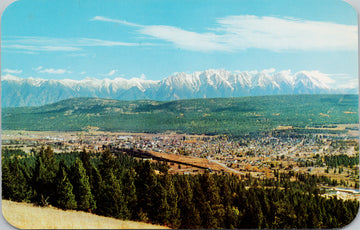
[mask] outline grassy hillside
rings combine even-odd
[[[146,132],[157,132],[174,131],[182,133],[203,134],[239,134],[270,130],[280,125],[288,125],[300,127],[311,126],[320,126],[334,124],[358,123],[358,95],[281,95],[279,96],[264,96],[233,98],[198,99],[163,102],[146,100],[132,101],[122,101],[105,99],[85,98],[74,98],[43,106],[37,107],[3,108],[2,113],[2,129],[7,130],[38,130],[71,131],[85,130],[90,126],[107,131]]]
[[[51,207],[43,208],[45,207],[36,207],[31,204],[14,202],[6,200],[2,200],[2,210],[4,218],[12,225],[21,229],[165,229],[167,227],[132,221],[124,221],[116,219],[94,215],[89,213],[73,211],[65,211]]]

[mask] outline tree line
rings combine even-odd
[[[325,158],[324,158],[326,165],[327,165],[332,168],[337,168],[335,167],[341,166],[353,168],[354,167],[352,166],[359,165],[359,156],[351,157],[350,157],[344,154],[342,154],[338,155],[325,156]]]
[[[275,173],[275,178],[269,179],[258,179],[250,176],[218,175],[207,172],[201,174],[191,175],[169,174],[167,164],[138,160],[121,153],[113,153],[108,149],[101,153],[90,153],[84,150],[79,152],[55,154],[50,147],[43,147],[38,151],[33,150],[28,154],[18,149],[3,149],[2,162],[2,198],[17,201],[24,201],[43,206],[52,205],[65,210],[70,209],[79,210],[120,219],[141,221],[164,225],[174,228],[272,228],[276,229],[285,228],[337,228],[345,226],[355,218],[359,208],[359,202],[348,200],[340,200],[334,197],[329,199],[321,196],[321,192],[316,185],[320,182],[325,183],[326,178],[309,175],[289,173]]]

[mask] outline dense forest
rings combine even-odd
[[[201,174],[191,175],[169,174],[167,164],[135,159],[123,153],[113,153],[109,150],[99,153],[78,152],[55,154],[50,147],[42,147],[39,151],[33,150],[29,153],[16,149],[3,148],[2,163],[2,198],[17,201],[31,202],[37,205],[52,205],[65,210],[70,209],[79,210],[127,220],[136,220],[164,225],[174,228],[270,228],[274,229],[293,228],[340,228],[350,223],[356,217],[359,207],[358,201],[340,200],[336,198],[324,198],[317,185],[321,183],[330,183],[326,177],[319,177],[307,174],[285,173],[275,172],[275,179],[261,179],[254,178],[249,175],[239,177],[227,174],[219,175],[208,172]]]
[[[330,129],[330,125],[341,124],[358,124],[358,95],[276,95],[274,96],[262,96],[231,98],[217,98],[182,100],[163,102],[147,100],[127,101],[93,98],[74,98],[47,105],[36,107],[2,108],[2,130],[64,131],[75,131],[88,130],[92,128],[107,131],[159,133],[169,131],[192,134],[225,134],[240,135],[270,131],[279,126],[293,126],[296,133],[339,133],[347,131]],[[323,129],[305,129],[305,127],[315,127]]]

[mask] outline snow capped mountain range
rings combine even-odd
[[[102,79],[88,78],[81,80],[72,80],[68,79],[60,80],[50,80],[35,78],[20,78],[8,74],[2,77],[1,81],[2,85],[2,107],[31,106],[42,105],[74,97],[92,97],[107,98],[123,100],[136,100],[140,99],[163,100],[171,100],[197,98],[230,97],[288,94],[311,94],[334,93],[356,93],[355,89],[338,91],[329,87],[324,80],[323,75],[317,71],[301,71],[293,74],[289,71],[272,72],[272,71],[231,72],[226,70],[208,70],[195,72],[191,74],[181,73],[176,73],[162,80],[158,81],[146,80],[138,78],[126,79],[122,78],[110,79]]]

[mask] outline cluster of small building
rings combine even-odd
[[[158,134],[120,133],[112,133],[64,132],[42,133],[30,132],[19,132],[21,133],[2,134],[3,145],[19,145],[29,148],[38,147],[42,145],[51,145],[56,152],[73,151],[78,151],[84,149],[91,151],[100,151],[110,147],[129,149],[136,149],[204,158],[212,159],[227,165],[233,168],[242,168],[246,165],[259,167],[270,166],[279,162],[289,162],[289,164],[281,166],[286,167],[295,162],[308,161],[314,161],[313,155],[344,154],[355,155],[355,146],[347,146],[346,148],[334,147],[332,138],[326,138],[317,136],[310,138],[305,136],[299,137],[276,137],[260,136],[256,138],[230,138],[224,135],[215,136],[178,134],[174,133]]]

